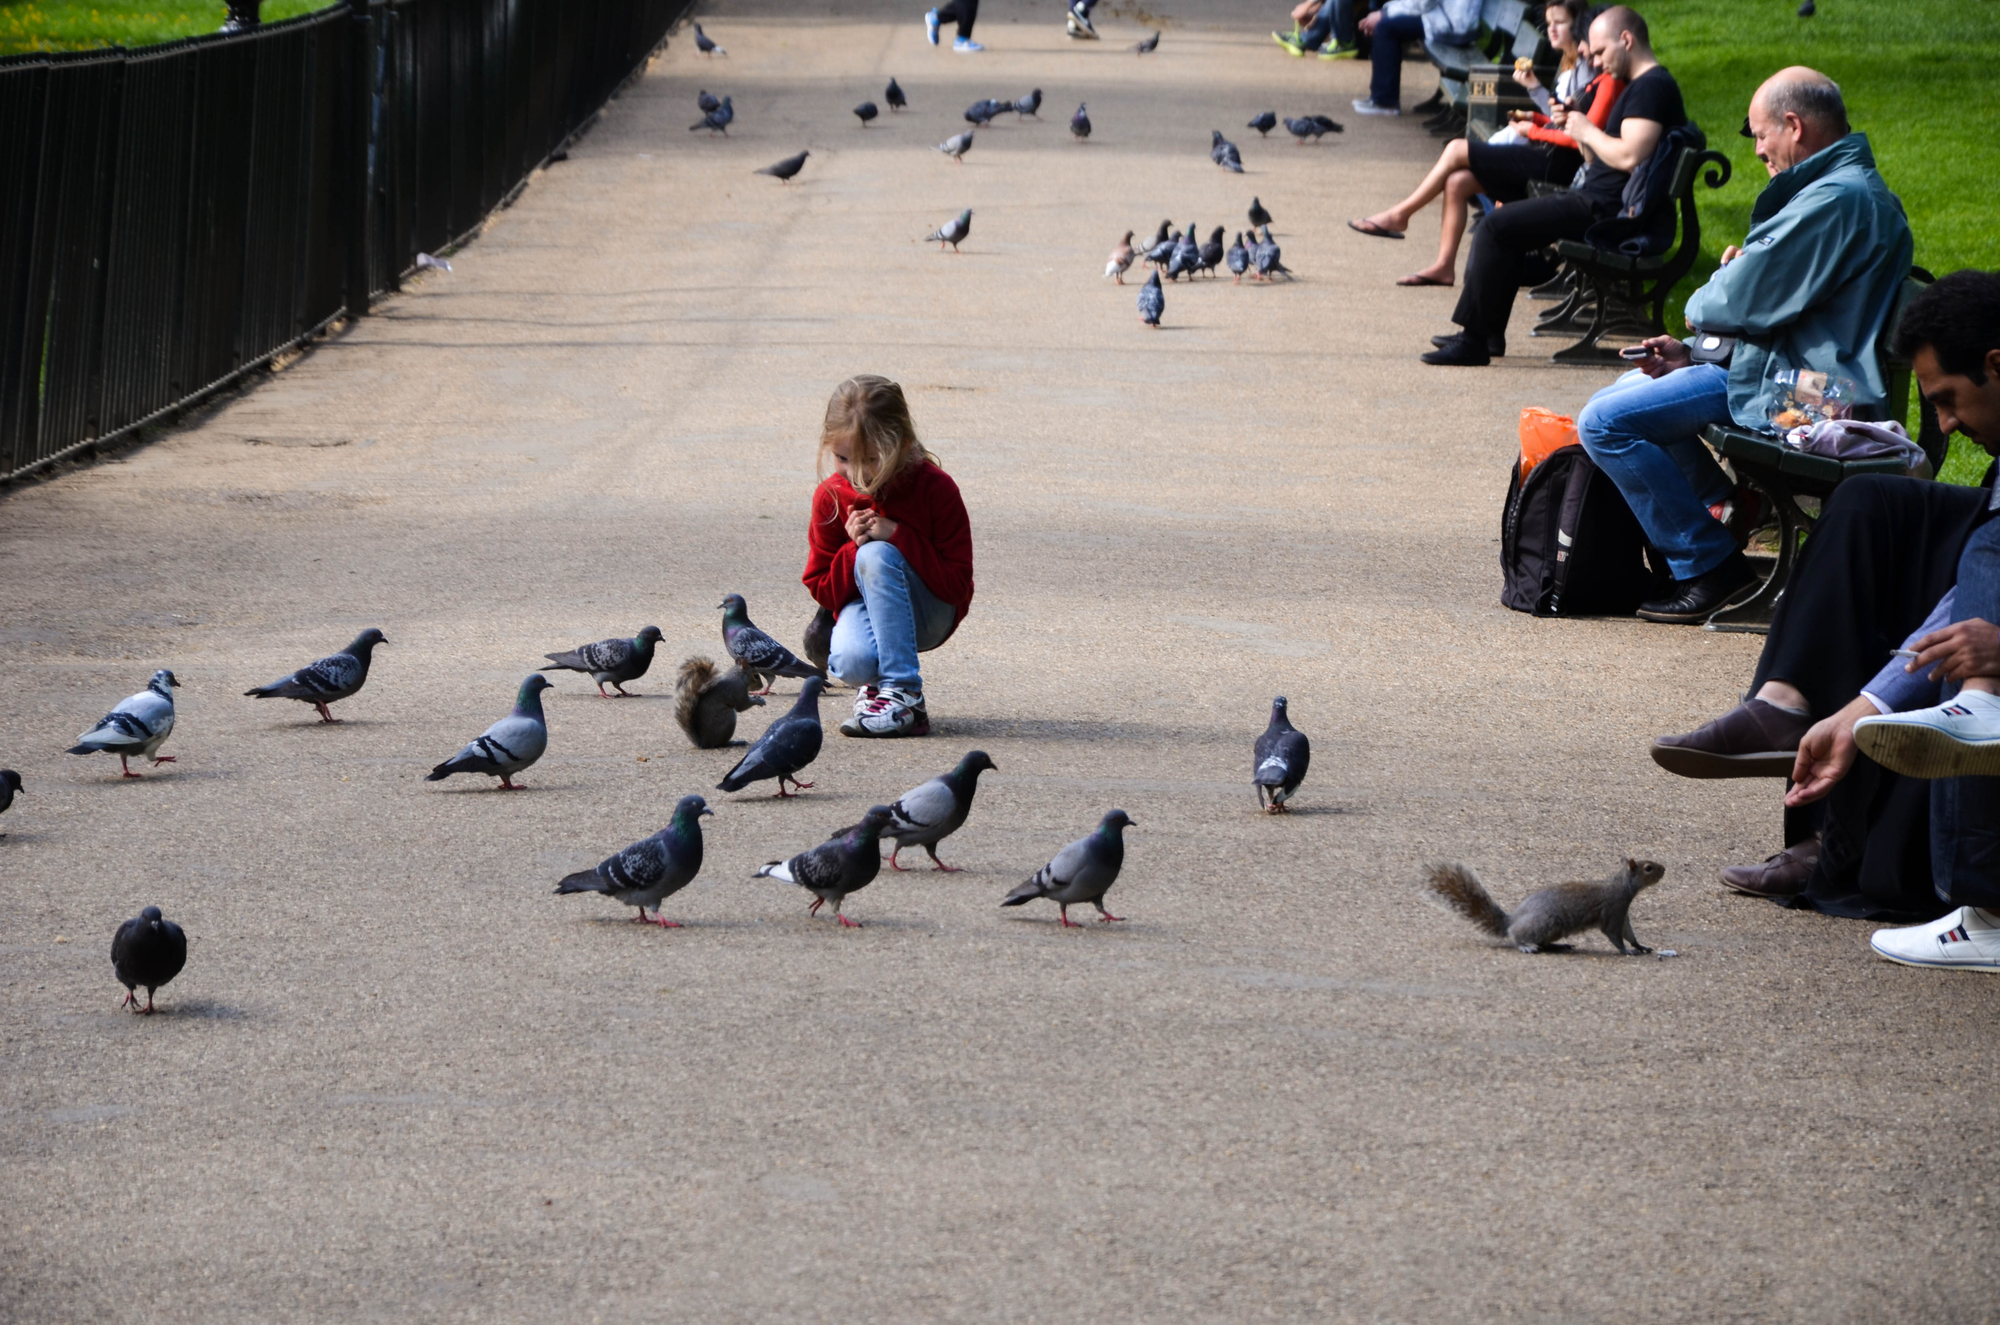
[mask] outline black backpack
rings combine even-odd
[[[1519,461],[1515,464],[1504,511],[1501,558],[1504,580],[1502,604],[1510,608],[1540,616],[1631,615],[1641,603],[1661,595],[1671,582],[1659,553],[1648,546],[1642,529],[1614,482],[1594,464],[1581,444],[1556,449],[1521,481]]]

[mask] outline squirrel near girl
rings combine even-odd
[[[1572,947],[1557,940],[1592,929],[1600,930],[1623,955],[1643,955],[1653,950],[1637,942],[1629,918],[1629,908],[1639,892],[1662,881],[1665,867],[1655,862],[1627,858],[1618,872],[1603,880],[1560,884],[1532,892],[1511,915],[1496,904],[1472,868],[1458,862],[1430,867],[1423,887],[1426,900],[1461,915],[1492,936],[1508,940],[1525,952],[1568,951]]]

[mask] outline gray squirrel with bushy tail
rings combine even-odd
[[[1423,890],[1427,900],[1465,917],[1487,933],[1515,944],[1524,952],[1568,951],[1571,946],[1557,941],[1594,928],[1602,932],[1623,955],[1642,955],[1653,951],[1635,939],[1628,912],[1638,893],[1662,881],[1665,867],[1655,862],[1626,858],[1621,869],[1605,880],[1559,884],[1531,893],[1511,915],[1496,904],[1472,868],[1460,863],[1434,865],[1428,870]]]

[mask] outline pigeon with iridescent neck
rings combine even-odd
[[[663,928],[682,927],[657,915],[662,901],[691,882],[701,869],[704,845],[699,818],[713,813],[699,794],[681,797],[668,825],[653,835],[622,849],[590,870],[576,872],[560,880],[554,892],[560,896],[595,891],[636,909],[635,922],[656,924]],[[650,919],[646,914],[649,908],[655,913]]]
[[[426,777],[425,781],[439,781],[462,772],[500,777],[501,790],[525,789],[512,782],[511,777],[535,763],[546,750],[548,735],[540,694],[551,687],[548,679],[537,672],[522,681],[513,710],[448,760],[438,765]]]
[[[957,872],[956,868],[945,865],[937,855],[934,846],[963,826],[971,808],[980,772],[995,770],[995,766],[985,751],[970,751],[953,769],[905,793],[891,806],[892,822],[883,835],[894,839],[897,844],[889,860],[892,870],[902,871],[896,857],[902,848],[922,846],[940,872]]]

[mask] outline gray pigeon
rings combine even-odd
[[[134,778],[142,775],[130,771],[128,759],[134,756],[150,758],[154,765],[175,761],[174,757],[155,754],[174,728],[175,708],[171,690],[180,684],[169,669],[155,671],[146,689],[121,701],[114,709],[78,738],[79,743],[67,751],[78,756],[104,750],[119,755],[123,777]]]
[[[1123,829],[1137,824],[1122,810],[1114,809],[1104,816],[1094,833],[1069,844],[1034,876],[1008,894],[1001,906],[1019,906],[1043,897],[1058,902],[1063,927],[1080,927],[1067,920],[1067,906],[1089,902],[1100,912],[1100,921],[1106,923],[1123,919],[1107,912],[1101,902],[1121,871],[1124,854]]]
[[[725,95],[719,107],[707,113],[701,121],[690,126],[690,131],[706,128],[713,132],[727,133],[727,127],[733,120],[733,102],[730,96]]]
[[[755,171],[752,173],[772,176],[779,179],[781,183],[787,183],[801,171],[810,151],[802,151],[796,155]]]
[[[1299,118],[1287,117],[1284,121],[1287,128],[1302,145],[1309,138],[1316,140],[1328,132],[1328,128],[1313,117]]]
[[[1187,231],[1181,236],[1169,258],[1167,273],[1168,279],[1175,279],[1184,274],[1191,278],[1200,264],[1200,246],[1196,237],[1196,225],[1192,221]]]
[[[328,705],[351,696],[361,689],[367,678],[373,647],[387,642],[380,629],[370,628],[359,635],[343,650],[318,660],[268,685],[245,691],[246,696],[262,698],[290,698],[311,704],[318,712],[324,724],[340,722],[329,713]]]
[[[1145,263],[1164,269],[1180,239],[1180,231],[1176,229],[1168,232],[1166,223],[1163,223],[1162,231],[1145,255]]]
[[[728,594],[718,606],[723,611],[722,636],[726,651],[750,675],[763,681],[762,693],[769,694],[772,680],[779,676],[805,678],[821,676],[817,669],[800,660],[776,640],[751,623],[747,615],[747,604],[740,594]]]
[[[974,131],[969,129],[938,144],[935,150],[945,153],[962,166],[962,156],[973,145]]]
[[[835,614],[822,606],[818,607],[803,636],[802,645],[807,659],[824,674],[829,664],[833,629],[837,619]]]
[[[884,98],[892,112],[907,108],[907,99],[893,75],[885,91]]]
[[[1223,238],[1225,231],[1224,227],[1218,225],[1212,232],[1208,241],[1200,247],[1198,270],[1207,271],[1212,277],[1224,256]]]
[[[669,824],[654,835],[628,846],[591,869],[563,877],[554,890],[558,896],[595,891],[636,909],[635,922],[656,924],[663,928],[680,928],[679,923],[666,921],[657,914],[662,900],[695,879],[703,861],[703,841],[699,817],[713,814],[699,794],[680,798]],[[650,909],[656,914],[649,920],[645,912]]]
[[[0,814],[10,808],[16,795],[21,793],[24,789],[21,777],[14,769],[0,769]],[[0,839],[7,835],[0,832]]]
[[[968,236],[972,214],[971,209],[965,209],[954,219],[943,224],[934,231],[925,237],[925,242],[939,241],[941,252],[947,242],[956,253],[961,241]]]
[[[902,848],[922,846],[940,872],[959,872],[938,859],[934,846],[963,825],[970,811],[980,772],[996,769],[987,753],[976,750],[968,753],[953,769],[905,793],[891,806],[892,820],[884,835],[897,841],[889,861],[893,870],[902,871],[896,858]]]
[[[1262,238],[1256,243],[1253,259],[1259,279],[1270,281],[1275,275],[1284,274],[1289,280],[1293,274],[1279,261],[1281,249],[1272,239],[1268,225],[1264,230]]]
[[[714,661],[705,657],[692,657],[682,664],[676,686],[676,721],[695,746],[704,749],[720,748],[729,744],[734,736],[738,713],[766,703],[764,698],[749,693],[749,678],[740,666],[731,667],[727,672],[719,672]]]
[[[699,91],[697,99],[699,109],[705,114],[717,110],[720,106],[720,101],[704,89]]]
[[[1248,213],[1253,235],[1257,227],[1269,225],[1273,218],[1263,206],[1259,198],[1253,196],[1253,200]]]
[[[1026,96],[1020,98],[1015,101],[1013,107],[1017,114],[1039,118],[1038,111],[1043,98],[1043,94],[1041,88],[1035,88]]]
[[[154,990],[170,982],[184,967],[187,947],[186,936],[180,926],[164,919],[159,907],[147,906],[138,917],[123,922],[114,933],[111,955],[115,976],[128,992],[120,1007],[130,1006],[136,1013],[149,1014],[154,1012]],[[149,991],[146,1006],[139,1007],[135,991],[141,985]]]
[[[982,99],[969,105],[963,113],[963,118],[969,123],[979,127],[987,126],[996,115],[1014,109],[1011,102],[999,102],[992,99]]]
[[[1157,29],[1147,38],[1129,48],[1133,53],[1142,56],[1153,51],[1158,47],[1161,34]]]
[[[728,55],[727,51],[705,35],[699,23],[695,23],[694,30],[698,51],[705,56]]]
[[[873,101],[865,101],[854,107],[853,112],[861,122],[863,128],[865,129],[869,123],[879,115],[879,109]]]
[[[812,763],[819,753],[824,739],[817,703],[826,684],[821,677],[808,676],[791,711],[773,722],[716,787],[731,793],[760,780],[775,778],[779,783],[776,795],[782,799],[793,795],[784,788],[788,781],[802,790],[813,786],[797,779],[795,774]]]
[[[458,773],[477,773],[500,777],[502,790],[524,789],[511,782],[511,776],[534,764],[546,750],[548,736],[540,692],[550,688],[550,682],[538,672],[529,675],[520,686],[513,710],[448,760],[435,767],[424,780],[437,782]]]
[[[1074,139],[1080,142],[1088,139],[1092,131],[1092,125],[1087,113],[1087,103],[1080,103],[1070,122],[1069,128]]]
[[[543,672],[558,670],[573,670],[590,675],[597,684],[601,695],[607,697],[604,687],[607,683],[619,692],[617,697],[632,697],[623,687],[623,683],[641,678],[649,669],[656,645],[663,637],[658,626],[646,626],[632,639],[610,639],[584,645],[569,652],[544,654],[552,665],[538,669]]]
[[[1286,803],[1302,783],[1310,764],[1310,745],[1307,737],[1293,728],[1289,720],[1287,700],[1281,696],[1274,699],[1267,729],[1255,742],[1253,780],[1260,804],[1273,814],[1287,812]]]
[[[1244,245],[1242,232],[1238,232],[1233,244],[1225,255],[1225,263],[1235,276],[1234,284],[1240,284],[1243,274],[1250,269],[1251,261],[1249,250]]]
[[[753,877],[768,877],[799,885],[816,897],[808,912],[815,916],[822,905],[831,902],[835,916],[843,927],[861,927],[841,913],[845,897],[867,886],[878,875],[880,866],[879,839],[892,821],[892,807],[879,805],[870,808],[859,823],[836,833],[825,842],[785,861],[771,861],[756,871]]]
[[[1158,329],[1164,309],[1164,296],[1159,272],[1155,271],[1150,276],[1145,286],[1141,288],[1138,298],[1138,305],[1141,316],[1146,325]]]
[[[1261,136],[1267,136],[1270,130],[1276,126],[1277,118],[1274,112],[1267,110],[1254,117],[1246,126],[1259,132]]]
[[[1337,134],[1344,133],[1344,126],[1323,114],[1316,114],[1310,117],[1313,121],[1320,125],[1324,131]]]
[[[1224,138],[1218,130],[1212,130],[1211,158],[1218,166],[1236,173],[1243,173],[1239,150],[1236,145]]]
[[[428,253],[420,252],[415,256],[414,266],[419,270],[439,270],[449,273],[453,270],[451,263],[447,259],[436,257]]]

